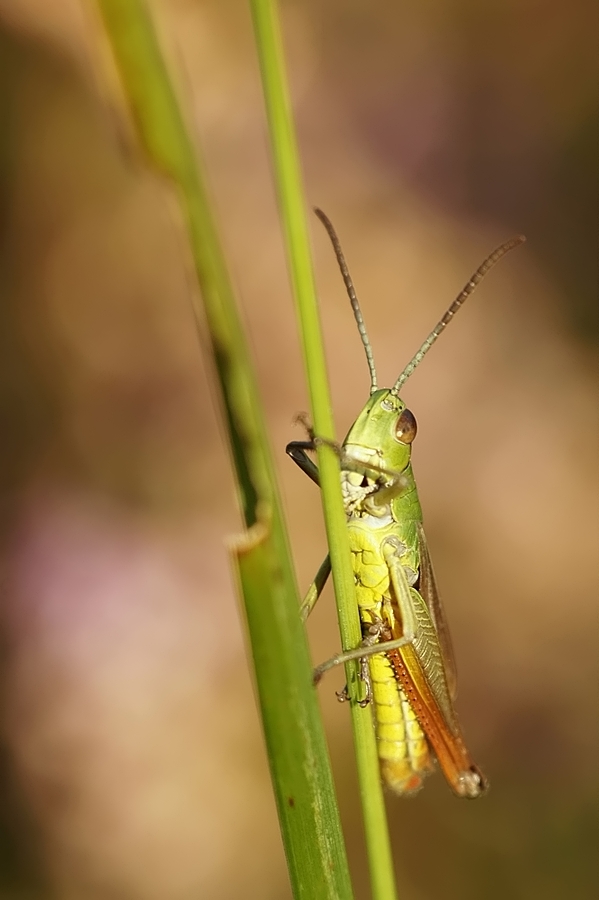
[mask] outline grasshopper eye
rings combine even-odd
[[[397,421],[395,432],[395,436],[398,441],[405,444],[411,444],[416,437],[417,429],[417,422],[412,412],[405,407]]]

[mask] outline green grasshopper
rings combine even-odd
[[[453,792],[459,797],[476,798],[486,790],[486,779],[472,761],[465,745],[453,705],[456,695],[456,672],[451,640],[435,581],[422,522],[422,514],[411,464],[411,449],[417,430],[415,417],[399,396],[401,388],[478,283],[502,256],[526,239],[518,235],[500,246],[482,263],[390,389],[378,389],[373,355],[354,287],[335,230],[324,212],[315,210],[329,234],[348,293],[366,355],[371,380],[370,397],[341,446],[333,445],[340,458],[341,482],[363,638],[361,645],[317,667],[315,681],[330,667],[358,658],[366,693],[361,705],[373,702],[378,751],[383,781],[395,792],[406,795],[417,791],[433,766],[434,754]],[[319,484],[318,468],[307,454],[323,441],[308,428],[309,440],[290,442],[285,450],[312,480]],[[330,573],[330,561],[327,555],[300,609],[304,620],[309,615]],[[347,688],[338,695],[340,700],[348,699]]]

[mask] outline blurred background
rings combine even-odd
[[[194,285],[184,236],[169,189],[146,171],[132,147],[92,5],[70,0],[0,0],[0,369],[2,577],[2,794],[0,806],[0,897],[76,899],[289,898],[289,889],[225,544],[240,523],[207,360],[203,358],[191,312]],[[598,483],[597,452],[597,139],[596,6],[591,0],[372,2],[308,0],[281,4],[309,204],[322,205],[338,229],[363,308],[383,385],[391,383],[484,256],[505,238],[523,231],[529,241],[493,271],[402,393],[420,423],[413,455],[429,541],[456,648],[460,678],[459,712],[471,751],[492,782],[488,797],[475,804],[457,802],[437,773],[415,799],[388,801],[401,897],[406,900],[595,897],[599,814],[597,660]],[[317,491],[284,454],[285,443],[300,434],[292,420],[308,405],[270,175],[263,111],[248,9],[242,0],[173,0],[154,4],[165,48],[175,67],[207,165],[222,232],[252,343],[289,519],[300,584],[305,589],[326,551]],[[315,219],[312,234],[338,431],[343,436],[367,397],[369,377],[353,319],[326,235]],[[358,900],[369,896],[347,709],[334,701],[340,676],[331,675],[320,688]],[[339,647],[331,593],[326,594],[309,624],[315,662]]]

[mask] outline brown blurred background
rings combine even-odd
[[[168,189],[142,168],[120,115],[91,6],[72,0],[0,0],[1,347],[3,663],[2,795],[0,809],[0,897],[98,900],[287,899],[289,891],[225,543],[239,526],[229,465],[191,312],[194,289],[184,236]],[[596,9],[592,0],[404,2],[315,1],[282,5],[308,201],[323,206],[336,224],[358,289],[383,383],[389,385],[486,253],[512,233],[525,232],[529,241],[495,270],[403,391],[420,424],[414,459],[429,539],[455,642],[460,674],[459,710],[473,755],[491,778],[491,794],[477,804],[457,802],[437,774],[413,801],[388,798],[398,876],[403,900],[498,898],[580,900],[596,896],[598,819],[597,589],[598,501],[596,388],[597,312],[597,142]],[[325,553],[318,493],[284,455],[284,443],[299,434],[292,421],[307,401],[270,175],[263,113],[248,10],[242,0],[157,2],[163,42],[175,65],[204,151],[223,235],[251,337],[287,507],[301,586],[306,586]],[[314,220],[313,241],[339,433],[343,435],[368,395],[367,368],[327,237]],[[320,688],[358,898],[369,897],[347,710],[335,702],[336,675]],[[330,593],[309,623],[316,661],[336,651],[338,640]]]

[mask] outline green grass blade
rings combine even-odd
[[[277,8],[273,0],[251,0],[251,4],[266,105],[279,201],[285,236],[289,266],[299,321],[315,431],[319,436],[334,439],[334,429],[324,352],[315,292],[300,168],[290,106]],[[371,709],[363,709],[352,701],[352,718],[374,900],[394,900],[396,894],[392,858],[375,742]],[[332,566],[343,649],[355,647],[362,638],[356,602],[346,525],[340,489],[338,458],[330,448],[320,446],[318,456],[325,522]],[[356,665],[348,664],[347,675],[350,695],[355,698],[357,691]]]
[[[352,893],[324,735],[312,682],[309,654],[298,610],[298,597],[256,384],[198,159],[164,61],[151,18],[143,0],[97,0],[140,142],[150,165],[173,182],[184,214],[203,301],[203,315],[197,311],[201,326],[206,318],[247,531],[236,547],[234,559],[242,589],[273,783],[294,896],[303,900],[351,900]]]

